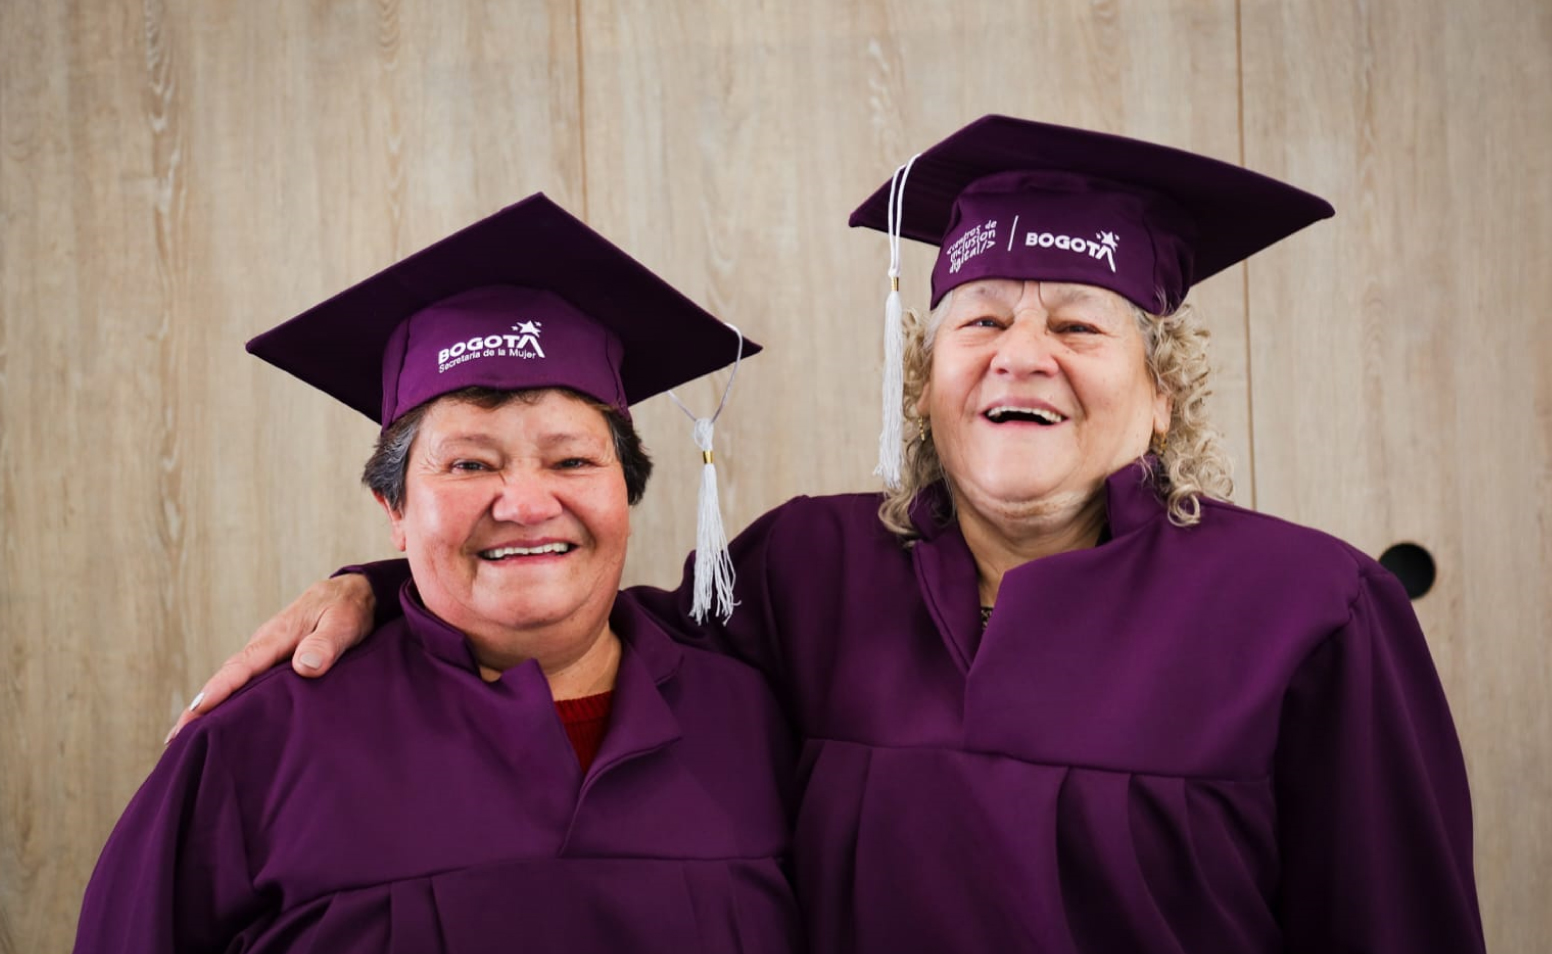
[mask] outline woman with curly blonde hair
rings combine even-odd
[[[972,124],[905,165],[854,214],[851,223],[889,232],[892,253],[880,470],[888,492],[794,499],[760,518],[732,543],[739,606],[728,620],[701,627],[688,618],[690,593],[637,592],[684,640],[723,648],[759,665],[779,692],[802,743],[792,871],[815,952],[1365,952],[1482,951],[1483,941],[1473,878],[1469,797],[1460,746],[1422,634],[1399,584],[1370,558],[1334,538],[1229,504],[1227,467],[1206,419],[1205,337],[1182,306],[1189,287],[1332,212],[1321,199],[1232,165],[1136,140],[993,116]],[[320,613],[372,604],[361,578],[314,586],[207,686],[206,706],[245,678],[253,659],[284,659]],[[898,243],[902,236],[939,245],[927,321],[900,328]],[[319,671],[364,629],[362,610],[308,638],[297,665]]]
[[[1159,391],[1169,397],[1171,409],[1169,426],[1152,447],[1155,481],[1165,491],[1170,520],[1180,527],[1192,526],[1200,522],[1200,497],[1227,501],[1232,493],[1231,465],[1219,434],[1209,419],[1207,400],[1210,395],[1209,331],[1200,323],[1189,303],[1171,315],[1161,316],[1130,306],[1144,344],[1147,366]],[[915,438],[904,449],[900,484],[887,488],[878,514],[884,525],[907,541],[917,536],[909,516],[911,505],[921,491],[946,478],[929,431],[916,407],[930,376],[934,340],[954,297],[951,289],[923,321],[914,311],[905,314],[904,391],[903,415],[915,428]]]

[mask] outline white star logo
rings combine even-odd
[[[1115,233],[1107,231],[1096,234],[1101,244],[1107,248],[1114,249],[1118,247],[1118,239]]]
[[[542,322],[532,321],[525,321],[512,326],[512,330],[518,333],[517,341],[513,349],[514,354],[527,358],[536,355],[541,358],[546,357],[538,339]],[[531,349],[531,354],[524,349]]]

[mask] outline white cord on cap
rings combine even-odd
[[[903,199],[907,178],[918,154],[896,169],[891,179],[887,218],[887,232],[890,249],[890,263],[888,274],[890,285],[885,307],[885,352],[882,391],[882,425],[879,440],[879,459],[874,474],[882,477],[887,487],[893,489],[900,487],[903,449],[903,355],[904,343],[903,310],[899,289],[901,262],[900,247],[903,212]]]
[[[718,615],[725,621],[730,618],[734,606],[733,591],[735,576],[720,510],[713,450],[714,424],[724,408],[741,362],[743,343],[742,334],[738,327],[728,324],[738,337],[738,347],[733,368],[716,410],[710,418],[699,418],[670,390],[667,394],[681,410],[694,421],[693,439],[702,452],[703,464],[698,500],[692,614],[697,622],[705,622],[715,592]]]

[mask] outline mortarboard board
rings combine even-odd
[[[990,114],[972,123],[920,154],[910,165],[908,184],[899,187],[899,235],[941,246],[933,274],[932,305],[955,285],[990,277],[1078,282],[1109,288],[1151,313],[1168,314],[1179,306],[1191,286],[1335,211],[1324,199],[1241,167],[1170,147],[1114,135]],[[884,184],[852,213],[850,225],[889,231],[890,183]]]
[[[322,390],[385,426],[424,400],[474,384],[509,390],[560,386],[583,392],[627,414],[628,405],[710,372],[761,350],[541,193],[535,194],[427,247],[248,342],[247,351]]]
[[[932,274],[931,305],[957,285],[988,278],[1074,282],[1110,289],[1146,311],[1166,316],[1179,308],[1191,286],[1335,211],[1324,199],[1244,168],[1185,151],[1115,135],[988,114],[911,159],[852,213],[849,224],[884,231],[890,239],[892,288],[886,303],[886,359],[878,472],[892,488],[899,485],[902,430],[902,333],[899,291],[899,240],[902,236],[940,246]]]

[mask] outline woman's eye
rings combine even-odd
[[[450,466],[453,471],[460,472],[482,472],[490,469],[485,463],[473,460],[462,459],[453,461]]]
[[[1065,333],[1088,334],[1098,334],[1098,329],[1094,326],[1079,322],[1072,322],[1060,326],[1059,330]]]
[[[557,468],[571,470],[584,468],[592,465],[592,461],[585,458],[578,457],[564,458],[556,464]]]
[[[1001,327],[1001,323],[997,318],[986,316],[971,319],[965,323],[964,327],[971,328],[997,328]]]

